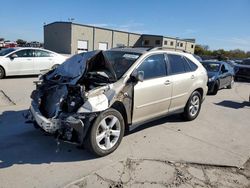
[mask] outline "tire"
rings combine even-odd
[[[234,83],[234,78],[232,77],[230,84],[226,87],[229,89],[231,89],[233,87]]]
[[[5,72],[4,68],[0,66],[0,79],[3,79],[5,76]]]
[[[198,91],[194,91],[191,95],[185,107],[184,111],[183,116],[185,120],[190,121],[196,119],[196,118],[199,114],[201,107],[201,103],[202,103],[201,99],[201,95]]]
[[[211,92],[212,95],[216,95],[218,93],[219,87],[219,82],[217,80],[212,91]]]
[[[124,134],[125,126],[123,116],[116,110],[112,108],[109,109],[101,113],[96,119],[90,128],[90,132],[89,130],[84,146],[87,148],[94,154],[98,156],[104,156],[109,154],[116,150],[117,148],[120,144]]]

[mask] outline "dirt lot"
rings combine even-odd
[[[178,115],[164,118],[145,125],[125,136],[119,149],[107,157],[97,158],[86,151],[78,148],[74,145],[64,142],[57,142],[55,138],[46,135],[26,123],[22,115],[27,112],[30,102],[29,96],[34,87],[32,83],[37,78],[33,77],[23,77],[21,78],[11,78],[0,80],[0,187],[101,187],[147,187],[246,187],[250,187],[249,170],[250,162],[246,163],[250,156],[250,125],[249,121],[250,107],[248,100],[250,89],[250,83],[236,83],[233,89],[223,89],[215,96],[207,96],[199,116],[194,122],[183,122]]]

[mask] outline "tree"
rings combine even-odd
[[[227,51],[223,49],[213,50],[209,50],[209,47],[206,45],[196,45],[195,50],[195,54],[205,58],[206,59],[213,59],[215,58],[219,60],[237,59],[242,59],[250,57],[250,51],[246,52],[242,50],[238,49],[232,50]]]
[[[5,39],[1,37],[0,40],[0,41],[4,41]]]
[[[205,53],[205,49],[200,45],[196,45],[195,48],[195,52],[193,52],[197,55],[204,55]]]
[[[23,46],[28,42],[26,41],[21,39],[17,39],[16,42],[18,45],[19,46]]]

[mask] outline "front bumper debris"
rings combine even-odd
[[[33,101],[32,101],[30,109],[30,112],[33,117],[33,118],[38,125],[45,131],[52,134],[56,132],[59,128],[60,130],[60,124],[59,120],[55,119],[48,119],[42,115],[39,109],[37,104]]]

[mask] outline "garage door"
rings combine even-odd
[[[99,48],[97,49],[102,50],[107,50],[108,48],[108,43],[99,43]]]
[[[88,51],[88,41],[84,40],[78,40],[77,45],[78,53],[84,52]]]

